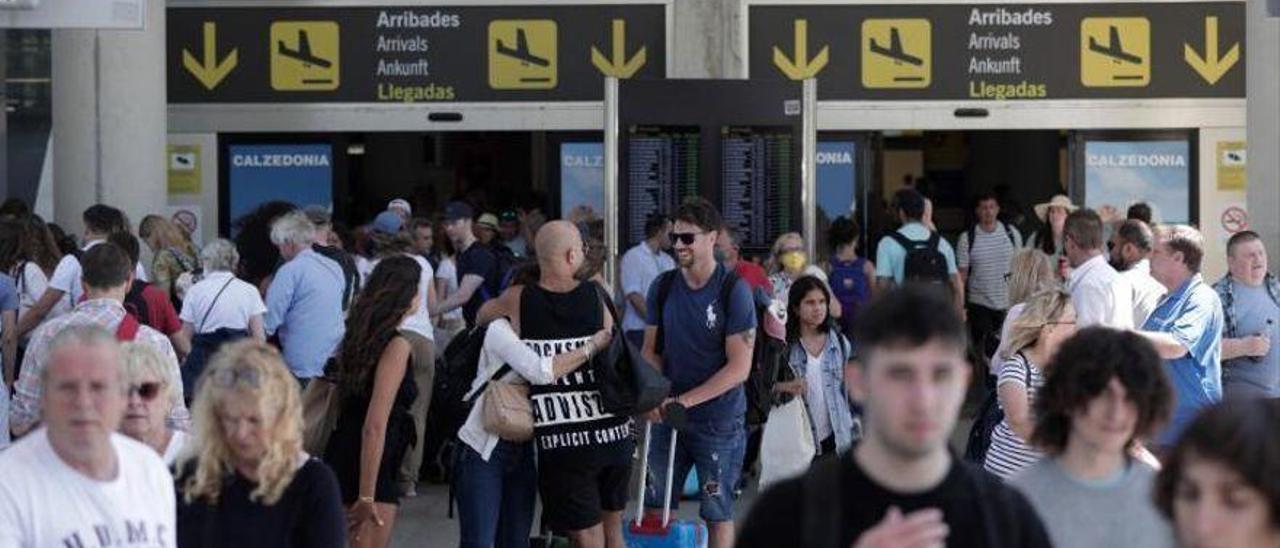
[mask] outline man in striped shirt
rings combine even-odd
[[[1007,276],[1011,259],[1022,244],[1021,234],[1014,228],[998,221],[1000,209],[996,194],[988,192],[977,197],[975,209],[977,224],[960,236],[957,248],[957,264],[961,279],[965,286],[967,319],[972,343],[982,356],[990,356],[997,344],[997,337],[1009,305],[1007,295]]]

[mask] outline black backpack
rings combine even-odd
[[[777,403],[772,389],[779,379],[790,373],[789,360],[789,346],[786,341],[769,336],[762,327],[763,315],[768,313],[768,300],[755,299],[755,311],[757,323],[751,370],[744,384],[747,403],[745,422],[748,427],[763,425],[773,405]],[[663,309],[679,270],[663,272],[655,282],[658,286],[656,316],[657,331],[654,351],[661,356],[664,349],[664,334]],[[733,289],[741,280],[737,273],[727,269],[717,298],[726,318]]]
[[[945,255],[940,250],[941,237],[934,231],[927,240],[911,240],[899,232],[895,231],[888,234],[906,251],[904,262],[904,283],[924,283],[945,285],[949,279],[950,275]]]
[[[342,302],[342,311],[347,311],[353,302],[360,288],[360,275],[352,256],[339,248],[317,244],[313,244],[312,248],[317,253],[338,263],[343,271],[344,283],[344,288]]]
[[[1005,414],[999,403],[995,382],[990,380],[988,374],[987,387],[987,395],[980,408],[970,429],[964,455],[964,459],[979,466],[983,465],[991,443],[991,439],[994,429],[1005,419]],[[1028,384],[1031,376],[1030,364],[1023,355],[1022,359]]]

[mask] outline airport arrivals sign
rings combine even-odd
[[[526,101],[601,101],[604,76],[658,78],[666,76],[666,5],[662,3],[555,5],[550,3],[500,6],[289,7],[172,7],[167,9],[167,69],[169,103],[404,103]]]
[[[1243,98],[1245,94],[1245,3],[1241,1],[1197,2],[977,4],[919,4],[913,3],[804,5],[758,0],[749,7],[749,75],[754,79],[818,79],[818,100],[1007,100],[1165,98]]]

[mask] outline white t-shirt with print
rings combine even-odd
[[[56,289],[63,292],[64,296],[59,306],[65,305],[64,311],[69,310],[79,303],[84,294],[84,290],[81,282],[82,266],[80,262],[74,255],[69,254],[62,257],[49,281],[49,288]],[[141,281],[150,281],[140,262],[135,264],[134,278]],[[80,251],[85,252],[104,241],[97,240],[87,243]],[[45,319],[56,317],[52,312]]]
[[[118,471],[115,480],[99,481],[87,477],[70,467],[54,452],[45,429],[41,428],[0,454],[0,547],[116,546],[121,547],[175,547],[175,494],[172,476],[154,449],[119,434],[111,434],[111,443],[117,455]]]
[[[216,271],[208,274],[187,291],[179,317],[185,323],[191,323],[196,334],[213,332],[223,328],[234,329],[248,329],[249,320],[254,316],[263,315],[267,310],[260,293],[253,285],[233,277],[230,272]]]

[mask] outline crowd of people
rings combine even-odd
[[[606,255],[597,226],[579,219],[548,220],[535,208],[493,211],[459,199],[426,216],[399,198],[355,230],[335,222],[328,209],[267,202],[234,223],[233,237],[197,245],[179,222],[148,214],[135,228],[121,210],[102,204],[85,209],[79,243],[17,203],[0,209],[0,546],[389,546],[403,500],[416,496],[425,469],[444,471],[463,548],[530,546],[531,535],[556,535],[578,547],[621,548],[665,519],[669,483],[681,487],[692,473],[709,546],[1196,546],[1280,546],[1280,436],[1280,357],[1271,346],[1280,310],[1280,283],[1268,270],[1266,243],[1254,232],[1238,232],[1227,243],[1227,275],[1211,284],[1200,274],[1207,258],[1202,234],[1190,226],[1152,223],[1150,207],[1092,211],[1060,195],[1034,208],[1041,227],[1029,235],[1002,216],[996,194],[975,198],[972,225],[952,243],[930,222],[931,201],[907,188],[893,197],[899,225],[870,246],[851,219],[834,219],[820,257],[810,257],[804,234],[783,233],[764,257],[750,257],[712,204],[697,198],[646,221],[643,239],[620,255],[616,292],[601,270]],[[619,359],[657,371],[671,387],[659,406],[631,413],[607,403]],[[779,431],[786,445],[804,448],[799,470],[767,487],[740,524],[739,496],[777,463]],[[976,395],[985,398],[962,457],[949,444]],[[622,516],[629,502],[642,508],[635,527]],[[801,401],[800,426],[781,410]],[[630,500],[638,475],[643,475],[642,500]]]

